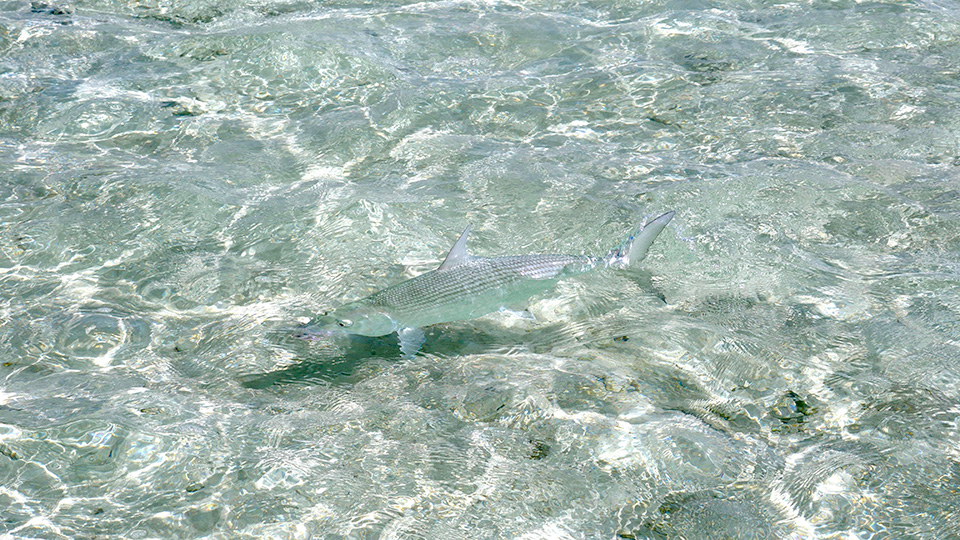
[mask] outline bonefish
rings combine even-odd
[[[441,323],[471,319],[514,306],[550,289],[559,279],[601,268],[625,268],[642,260],[654,241],[676,213],[668,212],[647,223],[620,245],[602,257],[542,254],[488,258],[471,256],[466,247],[470,226],[465,229],[438,268],[379,291],[365,298],[339,307],[315,318],[301,328],[300,338],[315,339],[340,333],[380,337],[397,331],[403,355],[413,356],[424,342],[423,327]]]

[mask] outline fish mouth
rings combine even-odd
[[[296,333],[294,335],[295,338],[309,341],[318,341],[332,337],[336,333],[332,330],[324,330],[312,328],[306,325],[305,325],[298,328]]]

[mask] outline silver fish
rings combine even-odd
[[[599,268],[624,268],[643,259],[651,245],[675,214],[669,211],[639,229],[622,244],[603,257],[546,254],[489,258],[469,256],[466,247],[470,226],[465,229],[442,263],[437,269],[379,291],[365,298],[339,307],[315,318],[302,327],[299,336],[305,339],[318,339],[340,333],[377,336],[398,332],[402,354],[412,357],[423,344],[425,337],[422,327],[442,323],[476,318],[503,309],[507,309],[551,288],[559,279]]]

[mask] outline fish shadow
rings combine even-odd
[[[325,382],[340,385],[351,385],[363,379],[361,371],[365,364],[375,360],[397,360],[401,358],[398,339],[394,336],[371,337],[353,336],[338,338],[335,343],[312,343],[294,337],[295,331],[290,331],[286,336],[278,335],[273,338],[280,346],[301,351],[296,362],[288,366],[266,372],[248,374],[240,377],[240,384],[244,387],[254,389],[265,389],[275,385],[294,384],[319,384]]]
[[[271,371],[244,375],[239,378],[242,386],[253,389],[265,389],[276,385],[297,384],[319,384],[352,385],[372,375],[368,368],[379,363],[404,360],[396,334],[378,337],[346,336],[315,342],[308,342],[294,337],[295,331],[276,333],[274,338],[279,346],[296,349],[300,352],[296,363]],[[426,341],[416,356],[430,355],[444,357],[490,354],[508,354],[519,350],[545,352],[558,345],[574,342],[573,328],[569,324],[553,323],[539,324],[533,322],[505,328],[494,321],[471,321],[470,323],[444,324],[426,328]]]

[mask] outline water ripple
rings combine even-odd
[[[257,2],[81,0],[8,4],[0,14],[0,398],[0,504],[5,534],[15,537],[246,538],[946,538],[957,533],[958,259],[956,10],[948,3],[743,4],[465,1],[415,2],[395,5],[339,0],[318,5],[286,0]],[[534,321],[502,314],[430,327],[419,355],[403,358],[395,336],[298,341],[291,332],[304,318],[437,267],[462,227],[472,223],[471,251],[484,256],[533,253],[604,254],[640,222],[669,208],[679,212],[639,271],[596,273],[565,281],[530,303]]]

